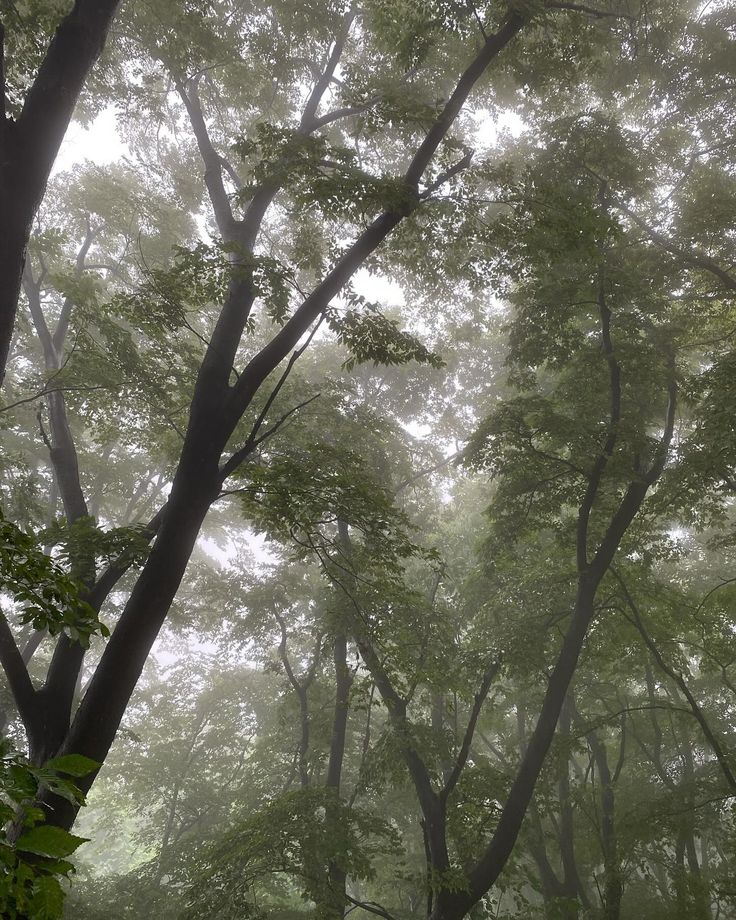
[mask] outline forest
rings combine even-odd
[[[371,920],[736,920],[736,2],[725,0],[0,0],[0,917],[10,920]]]

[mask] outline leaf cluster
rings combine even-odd
[[[97,763],[80,755],[67,755],[54,758],[41,767],[30,764],[25,757],[15,750],[7,739],[0,741],[0,821],[4,829],[0,833],[0,913],[9,920],[24,918],[31,920],[58,920],[62,915],[65,892],[61,882],[76,870],[68,859],[85,840],[59,827],[46,824],[46,813],[33,803],[42,787],[78,806],[85,803],[84,796],[73,781],[99,768]]]
[[[21,623],[31,623],[36,630],[45,630],[54,636],[62,632],[86,647],[94,634],[109,635],[107,627],[99,621],[97,614],[82,598],[80,587],[55,560],[40,550],[38,540],[0,516],[0,589],[8,593],[20,607],[19,618]]]

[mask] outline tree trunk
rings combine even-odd
[[[615,793],[613,781],[608,762],[606,747],[594,730],[587,735],[598,773],[600,785],[600,802],[601,814],[600,833],[604,867],[603,916],[604,920],[619,920],[621,911],[622,883],[620,867],[617,850],[617,842],[615,826]]]
[[[27,242],[30,233],[31,217],[21,210],[16,194],[9,188],[11,180],[3,175],[4,169],[0,174],[0,212],[3,222],[3,231],[0,235],[0,385],[4,379],[5,370],[9,357],[21,284]]]
[[[350,700],[349,699],[353,676],[347,664],[347,634],[341,629],[335,636],[333,648],[333,657],[335,673],[335,697],[332,732],[327,773],[325,784],[327,790],[332,793],[333,801],[328,800],[327,813],[328,825],[340,820],[338,809],[329,807],[339,804],[342,772],[345,751],[347,724]],[[347,874],[344,868],[332,860],[328,867],[328,878],[330,893],[330,911],[333,916],[341,919],[344,915],[347,904],[346,893]]]

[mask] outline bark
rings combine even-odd
[[[38,712],[34,728],[28,735],[30,759],[39,766],[57,753],[69,729],[74,701],[77,694],[85,650],[79,643],[61,635],[58,639],[44,685],[36,693]],[[71,526],[88,516],[88,508],[81,484],[77,451],[67,416],[64,393],[59,389],[46,395],[51,436],[46,435],[39,409],[39,425],[48,449],[55,482],[61,499],[67,524]],[[65,300],[54,334],[50,332],[41,303],[42,279],[34,279],[31,265],[27,264],[24,269],[23,282],[33,323],[43,352],[46,371],[51,374],[60,368],[72,304],[69,299]],[[93,550],[89,547],[74,552],[71,561],[71,575],[89,592],[95,580],[95,562]],[[76,265],[77,277],[83,273],[85,259],[93,240],[93,232],[89,229],[77,256]]]
[[[27,732],[31,762],[40,765],[57,753],[69,728],[74,699],[77,694],[84,655],[84,648],[64,635],[59,637],[44,684],[38,691],[27,680],[19,678],[18,672],[21,666],[27,675],[27,663],[44,634],[38,634],[26,646],[18,661],[17,648],[9,631],[4,636],[3,663],[7,674],[9,667],[16,670],[11,687]],[[43,438],[48,446],[55,484],[62,499],[67,524],[71,525],[88,516],[87,507],[80,481],[77,453],[67,416],[63,392],[47,393],[51,438],[46,435],[40,412],[39,421]],[[54,335],[50,331],[41,306],[41,281],[34,280],[30,264],[24,270],[24,284],[32,320],[42,348],[46,370],[51,373],[60,367],[71,303],[65,302]],[[71,560],[71,573],[89,592],[94,581],[95,573],[94,553],[90,548],[75,551]],[[90,230],[77,256],[77,273],[81,274],[92,237]],[[54,800],[54,808],[61,806]]]
[[[587,630],[594,613],[594,600],[597,582],[583,577],[580,583],[573,617],[548,684],[540,715],[513,783],[491,841],[469,876],[469,890],[465,892],[440,892],[431,920],[459,920],[493,885],[503,869],[512,851],[532,797],[535,785],[553,738],[564,699],[575,669]]]
[[[671,381],[664,431],[649,468],[638,473],[626,490],[591,558],[588,547],[588,527],[606,467],[616,445],[621,396],[620,373],[613,351],[610,333],[611,314],[601,297],[600,307],[603,349],[609,368],[611,403],[608,435],[592,468],[588,487],[579,511],[577,535],[578,581],[574,611],[547,686],[539,718],[530,739],[490,843],[468,875],[467,890],[450,890],[442,886],[442,876],[450,867],[446,830],[446,794],[434,792],[427,767],[412,744],[406,702],[395,691],[372,645],[358,623],[356,639],[363,658],[385,702],[391,723],[398,737],[423,815],[423,826],[431,876],[435,884],[431,905],[430,920],[461,920],[495,883],[511,855],[552,740],[589,626],[595,614],[595,600],[598,587],[610,567],[622,539],[639,510],[651,486],[661,476],[674,429],[677,386]],[[474,728],[475,708],[470,720]]]

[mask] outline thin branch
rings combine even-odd
[[[258,388],[273,369],[296,345],[311,325],[325,310],[333,298],[338,295],[362,264],[418,204],[418,185],[426,169],[457,118],[461,109],[478,81],[493,61],[515,37],[525,24],[524,17],[512,12],[497,32],[493,34],[462,73],[450,98],[429,129],[404,175],[404,182],[410,195],[409,199],[381,213],[348,247],[327,274],[305,299],[282,328],[260,352],[254,356],[244,370],[239,381],[231,388],[225,412],[228,418],[239,418]],[[242,312],[233,301],[232,307],[223,309],[215,334],[237,334],[238,341],[245,321]],[[264,189],[252,199],[249,212],[253,209],[252,223],[257,226],[264,209],[275,193],[268,189]]]
[[[473,149],[469,149],[462,158],[453,165],[443,172],[428,186],[419,195],[419,199],[426,199],[435,191],[471,165],[472,160],[474,153]]]
[[[351,8],[343,19],[340,30],[335,39],[324,70],[315,84],[308,98],[301,117],[300,130],[310,134],[315,128],[315,121],[318,108],[332,80],[341,57],[353,23],[357,15],[357,9]]]
[[[627,723],[625,711],[621,716],[621,727],[620,734],[619,755],[613,772],[612,779],[613,784],[617,783],[625,762],[626,742],[626,727]]]
[[[597,280],[597,299],[601,328],[601,346],[608,368],[610,405],[606,439],[596,459],[589,476],[588,483],[579,511],[577,526],[577,566],[579,572],[583,572],[588,566],[587,546],[590,517],[607,464],[612,456],[616,444],[621,416],[621,370],[615,355],[611,334],[611,312],[607,302],[605,291],[605,277],[602,253]],[[600,193],[603,197],[603,186]]]
[[[405,181],[409,187],[416,187],[442,141],[461,110],[475,84],[495,58],[517,34],[524,26],[526,21],[522,15],[515,11],[511,11],[497,32],[490,35],[477,55],[462,75],[448,101],[428,132],[412,160],[405,175]]]
[[[219,160],[223,167],[230,177],[237,189],[240,190],[244,187],[244,183],[234,167],[228,159],[222,155],[219,155]]]
[[[685,250],[654,228],[629,208],[620,202],[614,202],[614,206],[624,213],[646,233],[652,241],[671,254],[694,267],[702,269],[717,277],[729,290],[736,291],[736,277],[724,269],[713,259],[698,249]]]
[[[42,440],[51,454],[53,451],[53,445],[46,431],[43,421],[43,405],[40,403],[36,415]]]
[[[427,476],[443,468],[454,461],[460,459],[463,455],[464,451],[457,451],[430,467],[421,470],[401,482],[395,490],[394,495],[398,495],[402,491],[424,476]]]
[[[488,39],[488,35],[483,24],[483,22],[477,10],[475,3],[469,0],[468,5],[469,6],[483,38],[486,42]]]
[[[52,343],[58,359],[64,344],[68,329],[73,305],[72,297],[65,297],[55,331],[52,336]],[[75,259],[75,273],[77,278],[81,277],[84,271],[87,255],[96,235],[96,231],[92,227],[87,217],[87,229],[85,237]]]
[[[440,798],[446,801],[455,789],[468,758],[477,722],[484,702],[488,694],[490,687],[500,668],[501,664],[500,659],[491,664],[485,671],[480,687],[474,698],[474,702],[460,749],[458,753],[452,770],[443,788],[440,792]]]
[[[56,363],[56,350],[53,344],[53,339],[47,324],[41,303],[41,277],[37,281],[34,277],[30,258],[27,258],[24,264],[22,282],[33,324],[42,347],[45,362],[47,369]]]
[[[566,11],[579,12],[593,17],[599,19],[623,19],[631,22],[635,21],[635,17],[630,14],[601,10],[584,4],[560,2],[548,2],[546,5],[548,9],[552,9]]]
[[[306,400],[296,405],[289,410],[259,437],[252,441],[247,440],[243,447],[232,455],[221,471],[223,481],[236,470],[249,455],[254,451],[266,440],[275,434],[292,415],[320,397],[319,392]]]
[[[674,357],[670,351],[668,358],[668,362],[670,374],[670,378],[667,389],[668,399],[665,415],[665,424],[663,432],[654,454],[650,467],[644,474],[644,482],[649,486],[653,485],[662,473],[664,469],[672,440],[675,426],[678,389],[675,377]]]
[[[56,392],[91,391],[107,389],[111,389],[111,387],[104,385],[68,385],[70,386],[56,387],[49,389],[42,389],[33,395],[14,402],[0,408],[0,414],[7,412],[18,406],[34,402],[43,397]]]
[[[736,582],[736,577],[724,580],[706,593],[701,601],[695,609],[695,614],[697,615],[712,595],[720,589]]]
[[[355,906],[349,910],[359,908],[384,918],[384,920],[398,920],[384,908],[374,902],[368,902],[356,900],[345,891],[345,898]]]
[[[213,146],[204,116],[198,91],[198,76],[189,80],[186,86],[181,79],[174,79],[174,85],[186,109],[205,169],[204,179],[218,228],[225,241],[232,241],[235,237],[238,222],[234,218],[228,195],[223,182],[223,160]]]
[[[84,598],[93,608],[98,613],[104,602],[117,583],[133,564],[129,554],[123,553],[110,563],[107,567],[99,576]],[[167,505],[165,502],[141,532],[148,540],[152,540],[159,531],[166,509]]]
[[[308,687],[307,681],[303,682],[299,681],[294,672],[289,659],[287,649],[288,636],[285,622],[282,616],[274,610],[273,614],[279,626],[281,635],[281,640],[278,647],[278,653],[288,679],[293,688],[301,698],[305,694]]]
[[[318,130],[338,120],[356,115],[361,114],[369,110],[382,99],[379,95],[368,100],[364,103],[352,106],[341,107],[314,119],[312,123],[312,131]]]
[[[257,446],[274,433],[294,412],[310,403],[321,394],[316,395],[294,407],[260,437],[256,437],[265,420],[270,409],[298,360],[311,343],[324,318],[324,313],[322,313],[303,345],[293,352],[284,370],[265,403],[250,432],[242,448],[235,452],[221,468],[222,480],[226,479],[245,459]]]
[[[634,624],[660,669],[671,678],[686,698],[694,716],[698,722],[706,739],[714,753],[725,779],[732,791],[736,794],[736,779],[728,763],[727,755],[712,730],[701,708],[691,692],[683,676],[672,667],[667,664],[653,639],[646,628],[639,610],[625,582],[617,569],[611,567],[612,573],[621,586],[628,605],[632,612],[633,618],[626,617]]]

